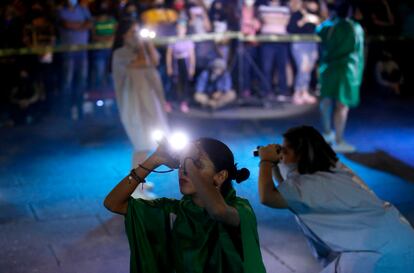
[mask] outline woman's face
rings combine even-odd
[[[186,26],[182,24],[178,24],[176,30],[177,28],[177,35],[181,37],[185,36],[187,32],[187,28]]]
[[[140,39],[139,38],[139,28],[138,24],[133,24],[130,28],[124,35],[124,44],[131,48],[137,48],[139,44]]]
[[[208,157],[206,153],[196,143],[190,146],[186,151],[184,151],[180,158],[179,178],[179,182],[180,192],[185,195],[193,195],[197,193],[192,180],[193,179],[198,177],[204,181],[208,181],[213,184],[215,183],[213,178],[216,173],[214,165],[212,161]],[[192,168],[188,168],[188,164],[190,163],[192,159],[197,169]]]
[[[282,152],[281,161],[286,164],[297,163],[298,161],[298,157],[295,153],[293,149],[290,147],[289,143],[285,138],[283,141],[282,148]]]

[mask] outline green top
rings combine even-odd
[[[94,22],[95,34],[95,35],[100,36],[111,36],[115,34],[116,25],[117,21],[114,18],[110,17],[109,18],[102,20],[97,20]]]
[[[162,198],[150,201],[130,198],[128,205],[128,211],[125,219],[126,231],[131,251],[130,266],[130,272],[135,273],[141,272],[150,273],[233,273],[251,272],[258,273],[265,272],[260,251],[257,229],[256,217],[248,201],[244,199],[237,197],[233,189],[225,199],[226,203],[237,209],[240,217],[240,227],[230,227],[211,219],[206,211],[193,203],[190,197],[185,196],[180,200]]]
[[[320,36],[322,48],[319,67],[321,88],[321,96],[335,99],[347,106],[354,107],[359,104],[359,90],[362,80],[364,64],[364,32],[361,26],[356,22],[349,19],[333,18],[325,21],[317,28],[316,32]]]

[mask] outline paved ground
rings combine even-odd
[[[124,232],[123,218],[109,213],[102,206],[102,199],[110,189],[130,168],[130,147],[116,116],[103,118],[99,114],[82,122],[72,123],[60,117],[47,117],[39,124],[0,130],[0,246],[0,272],[9,273],[27,272],[56,273],[63,272],[114,273],[128,272],[129,251]],[[257,214],[263,256],[268,273],[318,272],[320,268],[312,256],[290,213],[267,208],[258,203],[257,192],[257,160],[251,156],[251,152],[256,146],[280,140],[280,134],[291,126],[305,123],[318,126],[318,114],[316,109],[295,117],[263,121],[228,121],[174,117],[172,121],[175,128],[184,128],[194,136],[208,135],[217,137],[228,143],[235,152],[239,165],[248,167],[252,170],[251,178],[246,182],[236,186],[238,194],[250,200]],[[359,147],[358,153],[340,158],[358,172],[381,198],[391,201],[414,223],[414,106],[413,100],[372,100],[351,113],[348,134],[348,139]],[[153,175],[149,178],[156,184],[155,192],[160,196],[180,197],[174,173],[165,175]]]

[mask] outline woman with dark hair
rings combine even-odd
[[[249,172],[246,168],[238,169],[232,152],[225,144],[215,139],[202,138],[191,143],[179,157],[179,188],[184,197],[180,200],[161,198],[150,201],[130,198],[131,194],[141,183],[145,183],[145,179],[151,171],[162,165],[177,167],[178,162],[171,157],[164,146],[160,145],[157,150],[142,163],[134,169],[109,193],[104,202],[105,207],[113,212],[125,215],[126,230],[131,250],[130,272],[173,273],[192,272],[196,273],[209,272],[254,272],[261,273],[265,271],[260,252],[255,214],[247,200],[237,197],[231,181],[236,180],[237,184],[249,178]]]
[[[151,41],[140,37],[140,29],[138,24],[133,20],[122,20],[119,25],[115,38],[113,49],[112,62],[112,68],[116,97],[121,120],[128,136],[133,145],[134,150],[133,159],[133,167],[144,161],[149,151],[156,148],[156,144],[151,135],[155,130],[160,130],[167,134],[169,130],[166,114],[163,109],[165,102],[163,89],[158,72],[156,67],[159,61],[159,55]],[[142,191],[137,191],[137,195],[143,193]]]
[[[354,273],[365,272],[387,273],[408,272],[414,267],[414,231],[408,222],[393,205],[378,198],[359,177],[339,161],[335,153],[319,132],[310,126],[302,126],[289,129],[284,135],[283,145],[271,144],[259,149],[260,162],[259,185],[260,202],[272,208],[287,208],[295,214],[298,223],[307,238],[315,256],[319,259],[324,268],[321,272]],[[272,172],[278,183],[277,188],[273,182]]]

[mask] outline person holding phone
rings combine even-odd
[[[265,271],[260,251],[255,214],[248,201],[237,196],[232,184],[232,179],[239,183],[249,178],[249,172],[246,168],[238,169],[232,152],[223,142],[210,138],[201,138],[191,143],[178,157],[179,165],[163,144],[141,164],[115,186],[105,199],[104,206],[112,212],[125,215],[125,225],[131,252],[130,272],[172,273],[197,272],[221,272],[232,273],[247,272],[264,273]],[[163,164],[171,168],[179,167],[178,178],[178,185],[183,197],[179,200],[168,198],[161,198],[150,201],[131,198],[131,193],[145,182],[147,175]]]
[[[143,162],[149,151],[156,148],[156,144],[151,137],[152,132],[159,129],[167,135],[169,131],[168,120],[163,108],[165,102],[164,93],[160,78],[156,67],[159,61],[159,55],[150,38],[141,38],[142,31],[136,21],[127,19],[120,22],[116,35],[113,48],[112,63],[112,69],[115,87],[115,92],[121,120],[130,141],[132,142],[134,150],[132,164],[134,166]],[[139,196],[145,198],[150,198],[151,196],[142,192],[138,191]]]
[[[312,248],[313,253],[319,260],[324,268],[321,272],[325,273],[332,272],[340,273],[359,272],[391,273],[408,272],[414,267],[414,231],[408,222],[393,205],[378,198],[372,190],[350,169],[341,163],[333,150],[317,130],[309,126],[293,127],[283,134],[284,139],[282,145],[272,144],[259,148],[258,153],[260,158],[259,187],[260,202],[267,206],[279,209],[289,209],[294,214],[299,225]]]

